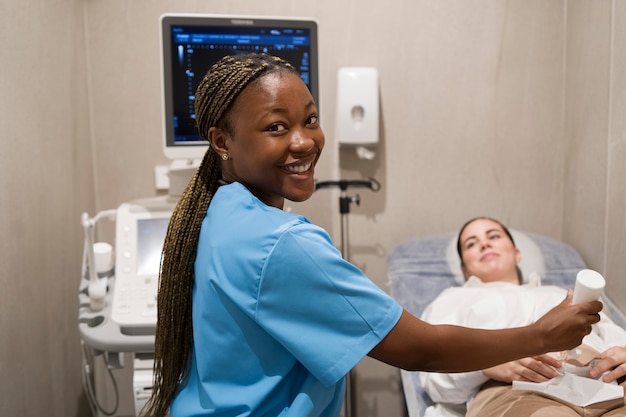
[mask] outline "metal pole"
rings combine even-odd
[[[346,389],[344,405],[345,411],[345,417],[353,417],[352,406],[352,391],[351,386],[352,382],[351,381],[352,371],[351,371],[346,375],[345,379],[346,385]]]
[[[349,260],[349,246],[348,242],[349,238],[348,229],[348,221],[349,205],[352,199],[347,196],[347,191],[342,189],[340,199],[341,226],[341,251],[342,255],[345,260]]]
[[[341,191],[339,201],[339,208],[341,216],[341,252],[344,259],[349,261],[349,254],[348,215],[350,211],[350,203],[354,202],[358,205],[360,202],[360,196],[350,197],[347,194],[347,188],[351,186],[354,187],[366,187],[377,192],[380,188],[380,184],[373,178],[369,180],[358,180],[352,181],[346,180],[321,182],[316,184],[316,190],[322,188],[338,186]],[[344,405],[345,417],[353,417],[352,402],[352,370],[345,376],[345,384],[346,388]]]
[[[344,259],[349,261],[348,223],[348,218],[350,198],[347,195],[346,191],[342,189],[340,200],[341,224],[341,252]],[[345,385],[346,389],[345,394],[344,408],[345,412],[345,417],[353,417],[352,406],[352,370],[345,377]],[[343,210],[347,207],[347,211]]]

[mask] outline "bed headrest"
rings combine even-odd
[[[516,246],[520,251],[521,259],[518,265],[522,272],[525,283],[531,273],[536,272],[541,276],[545,276],[546,270],[544,258],[540,248],[534,240],[525,233],[513,229],[509,229],[512,235]],[[454,276],[456,282],[461,286],[465,281],[461,268],[456,246],[458,235],[454,235],[446,248],[446,258],[449,267]]]

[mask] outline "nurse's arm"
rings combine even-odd
[[[533,324],[517,328],[497,330],[482,330],[450,325],[431,325],[417,318],[405,310],[398,322],[390,332],[368,355],[373,358],[402,369],[444,372],[464,372],[485,369],[501,363],[545,353],[572,349],[580,344],[583,337],[591,331],[591,325],[599,321],[599,313],[603,305],[597,301],[572,305],[570,290],[566,299]]]

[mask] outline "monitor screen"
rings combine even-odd
[[[158,276],[159,272],[161,255],[170,217],[157,217],[137,220],[137,241],[136,256],[137,254],[136,273],[137,276]]]
[[[209,68],[223,56],[242,53],[260,52],[278,56],[290,62],[299,72],[319,107],[318,94],[318,72],[317,25],[314,20],[293,18],[208,15],[192,15],[166,14],[161,17],[161,35],[162,43],[165,156],[171,159],[201,159],[208,145],[198,134],[195,119],[194,108],[195,90]]]

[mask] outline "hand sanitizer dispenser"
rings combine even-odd
[[[338,70],[337,87],[337,104],[336,137],[340,144],[347,145],[365,146],[377,144],[379,135],[379,106],[378,73],[377,68],[367,67],[345,67]]]

